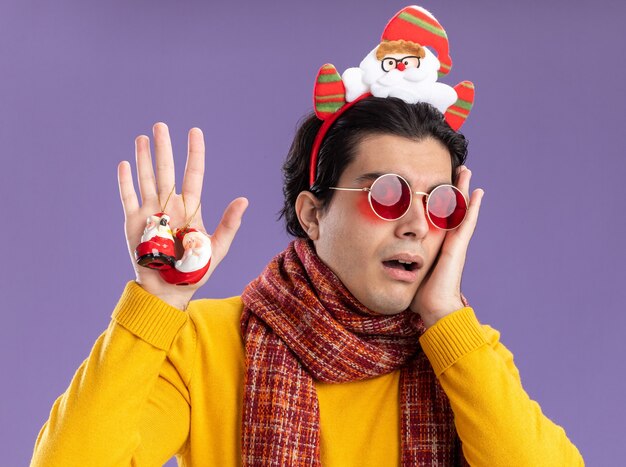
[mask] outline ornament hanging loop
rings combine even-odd
[[[180,230],[184,231],[188,228],[195,217],[201,205],[201,202],[199,201],[197,206],[193,214]],[[185,198],[183,193],[182,195],[184,211],[185,219],[187,219],[187,212]]]
[[[175,184],[174,184],[166,200],[165,205],[161,205],[160,194],[158,195],[158,199],[159,205],[161,208],[161,212],[165,212],[165,210],[172,194],[174,193],[175,189]]]

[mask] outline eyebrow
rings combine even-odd
[[[373,182],[379,177],[390,172],[369,172],[371,173],[362,174],[354,180],[358,183],[360,183],[369,181]],[[440,185],[449,185],[453,183],[447,180],[445,181],[439,182],[432,185],[426,190],[426,193],[430,193],[433,189]],[[401,176],[406,179],[402,174],[396,174]],[[410,188],[413,190],[413,187]]]
[[[361,175],[354,180],[357,182],[369,181],[373,181],[377,178],[384,174],[383,173],[371,172],[373,173],[368,173]]]

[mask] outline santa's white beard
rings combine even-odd
[[[408,103],[413,104],[419,102],[425,102],[431,104],[443,113],[457,100],[458,96],[453,88],[445,84],[437,82],[438,72],[440,63],[434,54],[424,47],[426,56],[420,60],[420,68],[409,68],[403,71],[395,69],[385,73],[381,66],[381,62],[376,57],[377,47],[364,58],[359,67],[346,70],[342,76],[346,90],[346,98],[349,103],[365,92],[369,92],[376,97],[394,97],[399,98]]]
[[[392,70],[384,76],[371,85],[371,94],[377,97],[394,97],[399,98],[407,103],[412,104],[423,102],[431,104],[443,113],[457,100],[457,95],[453,88],[445,84],[436,82],[431,83],[417,82],[410,79],[408,75],[411,70],[407,70],[403,72],[396,70]]]
[[[200,247],[185,249],[182,258],[175,263],[175,267],[178,271],[186,273],[193,272],[201,269],[206,266],[210,259],[212,254],[210,239],[204,238]]]

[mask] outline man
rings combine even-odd
[[[318,196],[306,189],[299,192],[286,221],[297,220],[314,245],[303,242],[295,255],[317,263],[304,266],[310,277],[292,275],[294,288],[285,290],[284,307],[274,316],[266,310],[257,310],[267,288],[276,285],[271,273],[261,275],[262,286],[246,289],[248,308],[241,299],[189,301],[226,254],[248,202],[242,198],[231,202],[212,238],[213,258],[209,274],[197,285],[178,287],[163,282],[157,271],[136,266],[136,281],[129,284],[116,309],[111,323],[75,376],[68,390],[57,400],[37,442],[32,465],[160,465],[175,453],[189,465],[356,465],[411,465],[411,459],[422,458],[422,464],[463,465],[462,455],[473,465],[577,465],[583,461],[560,427],[550,422],[524,392],[510,354],[498,341],[497,332],[477,324],[470,308],[463,307],[459,286],[466,248],[475,225],[482,193],[474,190],[465,221],[450,233],[433,227],[420,199],[415,199],[403,217],[394,221],[381,220],[371,211],[366,193],[326,190]],[[368,186],[377,173],[395,173],[406,178],[413,190],[428,192],[432,186],[452,181],[453,158],[447,146],[431,134],[413,140],[376,127],[351,142],[353,158],[338,175],[336,188]],[[157,167],[164,167],[153,175],[147,136],[136,140],[141,207],[133,189],[128,162],[120,163],[119,176],[130,252],[139,242],[145,218],[160,209],[158,198],[168,196],[174,177],[173,159],[166,125],[154,126]],[[262,341],[272,330],[262,322],[290,315],[291,303],[307,302],[316,309],[315,297],[302,288],[311,276],[342,291],[320,290],[340,303],[324,318],[343,322],[342,329],[329,324],[328,336],[345,334],[343,342],[322,339],[325,329],[302,309],[291,329],[295,348],[312,335],[313,352],[328,350],[323,367],[302,369],[275,341]],[[358,126],[368,117],[377,126],[382,105],[391,119],[412,107],[418,117],[402,120],[446,129],[436,110],[423,104],[411,107],[399,101],[370,98],[354,108],[359,115],[344,114]],[[309,371],[317,371],[328,380],[314,379],[314,392],[302,397],[312,410],[302,416],[302,407],[290,408],[300,422],[278,416],[290,398],[273,398],[264,377],[284,385],[293,380],[307,387]],[[182,190],[187,204],[200,199],[204,167],[203,133],[193,128],[189,134],[189,154]],[[373,374],[350,381],[332,384],[324,369],[339,367],[344,354],[352,366],[351,344],[387,370],[361,365]],[[286,169],[305,150],[316,119],[307,120],[296,138]],[[174,226],[187,223],[181,195],[172,195],[168,210]],[[289,433],[274,432],[254,425],[267,421],[268,403]],[[312,453],[293,458],[302,449],[288,436],[306,440],[310,435],[314,426]],[[331,152],[322,150],[320,178],[332,177]],[[471,172],[461,167],[456,185],[467,194]],[[375,334],[361,328],[360,336],[349,329],[365,325],[378,327]],[[400,355],[395,362],[379,362],[379,358],[391,359],[397,349]],[[244,319],[244,344],[238,327],[243,313]],[[203,230],[200,215],[191,224]],[[406,415],[417,400],[417,414]],[[296,178],[307,180],[307,167]],[[287,177],[286,196],[294,186]],[[406,381],[416,377],[425,387]],[[445,390],[456,420],[453,424]],[[290,369],[294,374],[271,374]],[[368,345],[353,340],[363,336]],[[388,335],[386,343],[375,335]],[[449,147],[463,141],[460,135]],[[245,388],[254,379],[256,388]]]
[[[328,125],[312,114],[299,128],[284,166],[284,216],[288,231],[297,237],[238,298],[190,301],[228,252],[248,203],[242,197],[231,202],[211,239],[212,257],[209,271],[199,283],[181,287],[165,283],[158,271],[138,266],[133,258],[147,217],[165,210],[162,204],[174,187],[174,161],[167,127],[160,122],[153,127],[157,172],[153,170],[148,137],[136,138],[136,159],[141,205],[134,189],[129,162],[119,164],[118,173],[128,247],[137,278],[128,284],[106,329],[62,396],[56,401],[36,443],[32,465],[160,465],[175,454],[183,465],[303,465],[358,466],[411,465],[557,466],[582,465],[582,459],[561,428],[547,419],[524,391],[511,355],[490,326],[481,326],[460,292],[460,284],[467,248],[478,218],[482,189],[469,193],[471,173],[465,166],[466,139],[449,125],[441,111],[426,103],[408,104],[399,99],[364,96],[339,109]],[[204,172],[204,140],[199,128],[189,131],[189,151],[181,194],[171,194],[166,210],[173,227],[186,225],[205,232],[200,209],[189,215],[200,202]]]

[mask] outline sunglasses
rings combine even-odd
[[[429,193],[412,191],[408,182],[401,176],[394,174],[385,174],[376,178],[370,187],[354,188],[328,187],[329,189],[341,191],[351,191],[368,192],[368,198],[371,209],[379,218],[389,221],[394,221],[403,217],[408,211],[412,203],[413,195],[423,195],[423,200],[427,217],[434,226],[443,230],[452,230],[460,226],[465,218],[467,211],[467,200],[460,190],[453,185],[443,184],[436,187]]]

